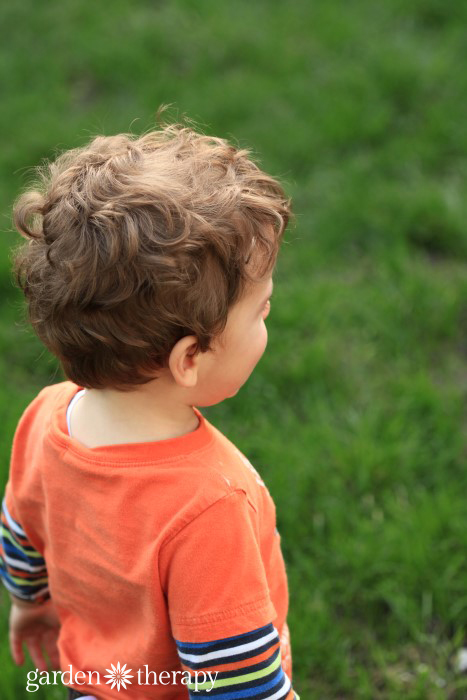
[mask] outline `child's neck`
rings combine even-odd
[[[108,445],[159,441],[179,437],[193,431],[198,427],[199,421],[191,406],[182,402],[176,390],[172,392],[162,391],[162,382],[158,386],[157,381],[125,393],[110,389],[99,390],[95,389],[87,390],[80,400],[74,405],[71,417],[71,433],[73,438],[85,446],[90,448]]]

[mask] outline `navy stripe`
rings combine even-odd
[[[180,650],[186,653],[195,654],[197,649],[202,649],[208,647],[212,650],[222,649],[225,645],[229,646],[236,646],[229,643],[233,641],[238,640],[240,644],[248,643],[256,640],[261,637],[274,631],[274,627],[272,623],[269,623],[262,627],[258,628],[251,632],[244,633],[230,637],[224,638],[221,640],[215,640],[211,642],[195,643],[182,642],[175,639],[175,641]],[[218,647],[212,645],[220,645]]]

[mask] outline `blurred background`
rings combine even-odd
[[[356,0],[350,4],[332,0],[291,0],[287,3],[200,0],[92,2],[88,0],[13,0],[1,4],[0,87],[0,206],[2,234],[0,240],[0,357],[1,485],[6,483],[12,437],[21,412],[43,386],[64,380],[59,366],[24,324],[25,306],[10,273],[10,252],[21,240],[11,225],[11,203],[30,180],[29,168],[65,149],[82,145],[95,135],[142,131],[153,126],[159,104],[174,104],[173,118],[186,114],[205,131],[250,148],[263,169],[280,179],[293,199],[296,221],[287,234],[276,273],[267,352],[249,381],[236,397],[205,411],[208,418],[232,439],[261,473],[275,501],[290,589],[290,616],[295,688],[304,700],[461,700],[467,698],[467,681],[460,669],[459,652],[467,643],[466,474],[467,238],[466,157],[467,141],[467,4],[453,0]],[[1,592],[0,696],[6,700],[24,698],[27,667],[17,670],[9,657],[7,638],[7,596]],[[50,686],[36,698],[63,698],[63,688]]]

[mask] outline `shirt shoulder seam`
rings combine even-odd
[[[242,487],[238,487],[221,496],[211,503],[201,511],[189,521],[183,524],[180,528],[168,535],[166,539],[161,543],[160,547],[160,551],[179,534],[186,528],[194,522],[206,512],[218,503],[237,494],[239,494],[246,498],[247,502],[251,507],[246,491]]]

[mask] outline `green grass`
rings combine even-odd
[[[152,3],[117,0],[111,5],[80,0],[39,4],[26,0],[1,6],[0,82],[2,86],[0,173],[0,208],[4,231],[1,254],[0,415],[3,424],[2,477],[6,481],[11,440],[20,413],[41,387],[64,378],[55,361],[31,334],[22,330],[23,304],[11,281],[9,251],[20,239],[8,230],[12,200],[28,180],[27,169],[60,149],[82,144],[96,133],[137,132],[149,127],[160,103],[171,103],[214,133],[254,148],[264,168],[282,179],[293,198],[297,221],[287,235],[276,274],[267,353],[239,396],[206,411],[206,415],[242,449],[261,473],[275,501],[289,577],[291,629],[295,685],[303,700],[461,700],[467,697],[467,679],[455,672],[454,654],[467,643],[466,487],[467,293],[467,143],[465,47],[466,4],[450,0],[316,1],[293,0],[288,3],[197,0]],[[25,698],[25,669],[17,670],[8,657],[6,604],[2,612],[1,695],[6,700]],[[63,697],[51,687],[46,698]]]

